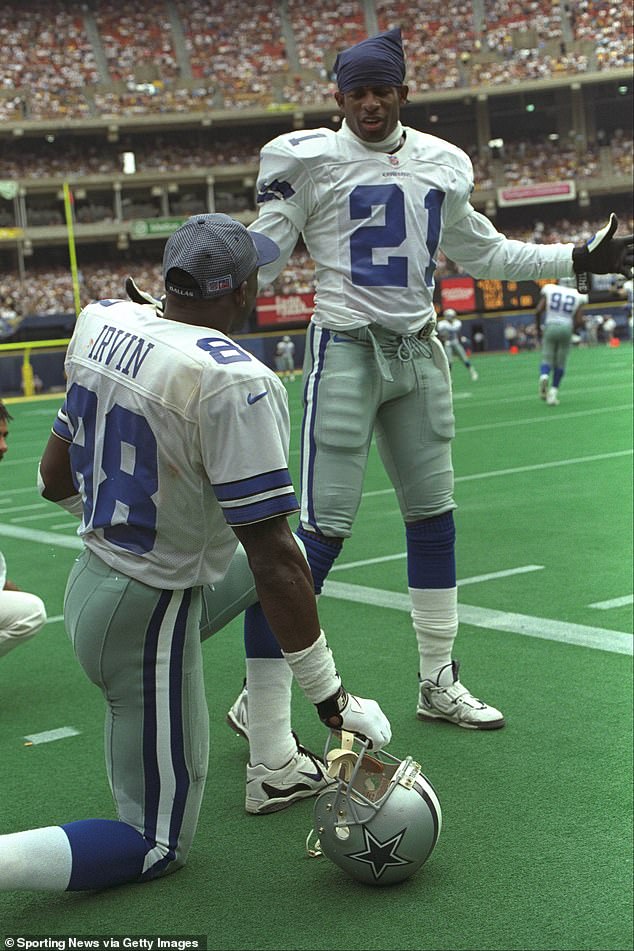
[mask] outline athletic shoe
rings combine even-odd
[[[560,402],[558,398],[558,393],[557,388],[551,387],[547,395],[547,405],[552,406],[557,406]]]
[[[235,733],[244,738],[248,742],[249,738],[248,721],[248,699],[245,679],[242,690],[226,715],[226,722]]]
[[[420,719],[442,719],[468,729],[492,730],[503,727],[505,722],[501,712],[471,695],[467,688],[462,685],[458,679],[459,662],[454,660],[442,668],[435,681],[425,679],[421,682],[416,716]]]
[[[287,764],[277,769],[270,769],[262,764],[247,767],[247,776],[245,808],[249,814],[266,814],[282,810],[298,800],[316,795],[335,781],[327,775],[326,767],[319,757],[300,745],[294,733],[297,751]]]
[[[470,376],[472,381],[477,381],[479,377],[477,371],[472,366],[470,369]]]
[[[549,379],[548,375],[541,375],[539,381],[539,395],[542,400],[546,400],[548,391]]]

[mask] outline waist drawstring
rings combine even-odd
[[[371,344],[376,362],[383,379],[388,382],[395,382],[389,366],[388,360],[396,358],[402,363],[408,363],[417,356],[432,357],[432,352],[429,340],[435,330],[436,324],[435,320],[430,320],[417,334],[400,335],[394,334],[375,324],[343,332],[347,335],[354,338]],[[379,339],[375,336],[378,330]]]

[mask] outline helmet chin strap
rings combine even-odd
[[[353,751],[354,735],[347,731],[343,730],[340,732],[341,742],[341,747],[336,749],[329,750],[326,756],[329,776],[334,779],[342,779],[345,783],[350,781],[359,755]]]

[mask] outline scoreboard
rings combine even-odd
[[[473,313],[488,314],[498,312],[520,310],[534,310],[537,306],[540,296],[541,288],[548,280],[505,281],[494,279],[475,279],[466,275],[442,278],[437,282],[434,296],[435,302],[440,309],[454,308],[458,313]]]
[[[503,310],[534,309],[538,304],[541,287],[546,281],[539,282],[533,281],[504,281],[491,279],[475,280],[475,290],[476,310],[486,312]]]

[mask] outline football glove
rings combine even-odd
[[[615,214],[611,213],[608,224],[594,235],[586,244],[574,248],[572,252],[573,266],[579,292],[586,294],[590,291],[590,274],[622,274],[629,278],[633,276],[634,254],[634,235],[614,238],[618,225],[618,220]]]
[[[379,750],[391,741],[391,729],[390,724],[380,707],[374,700],[366,699],[350,694],[341,686],[337,693],[316,705],[319,716],[323,723],[330,728],[336,730],[342,729],[355,734],[363,742],[368,741],[372,750]]]
[[[132,277],[128,276],[125,282],[125,289],[128,296],[133,303],[144,304],[148,304],[155,307],[161,315],[164,310],[165,297],[159,299],[152,296],[149,292],[141,291]]]

